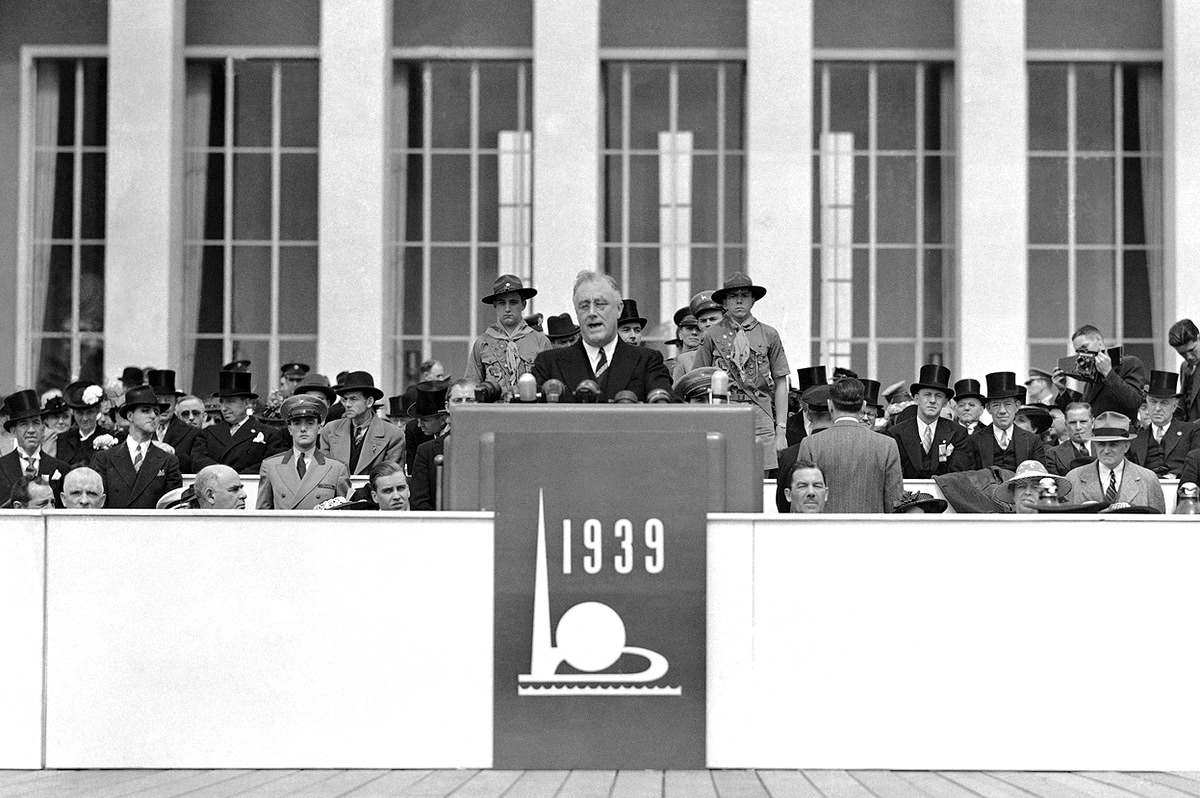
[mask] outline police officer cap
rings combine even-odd
[[[283,401],[280,414],[288,421],[299,418],[315,418],[323,423],[328,408],[324,401],[319,397],[307,395],[293,395]]]

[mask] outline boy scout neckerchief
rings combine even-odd
[[[759,321],[751,315],[743,326],[727,316],[722,323],[728,324],[737,329],[732,346],[729,350],[722,349],[715,336],[712,341],[723,359],[730,365],[729,373],[740,390],[752,400],[766,415],[774,420],[772,409],[764,404],[753,390],[748,387],[742,374],[750,358],[751,352],[747,332],[758,326]]]
[[[509,374],[517,375],[521,365],[518,342],[529,334],[533,330],[522,320],[510,335],[499,323],[492,324],[487,330],[498,342],[504,344],[505,365]]]

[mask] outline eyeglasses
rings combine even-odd
[[[576,310],[581,314],[585,314],[594,309],[598,313],[603,313],[611,305],[611,301],[603,300],[588,301],[587,300],[576,303]]]
[[[184,411],[179,411],[179,415],[186,418],[189,417],[199,417],[204,415],[204,411],[198,410],[182,410]]]

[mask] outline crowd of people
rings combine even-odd
[[[1171,326],[1168,342],[1184,360],[1178,373],[1153,370],[1105,341],[1102,331],[1086,324],[1070,336],[1075,355],[1048,369],[1032,368],[1023,382],[1006,370],[956,381],[942,364],[923,365],[915,379],[886,386],[845,369],[810,366],[796,371],[797,387],[789,389],[790,367],[778,331],[755,318],[753,307],[767,292],[742,273],[732,275],[720,289],[698,293],[674,314],[673,358],[641,343],[647,321],[608,275],[584,270],[573,286],[574,315],[526,316],[527,301],[538,293],[514,275],[501,275],[483,302],[492,306],[496,320],[473,344],[465,376],[451,380],[437,361],[422,363],[418,382],[388,400],[367,371],[342,372],[333,382],[300,362],[282,366],[279,387],[263,398],[254,393],[249,361],[227,363],[208,401],[176,389],[174,370],[130,368],[106,386],[80,380],[42,395],[23,389],[7,395],[0,410],[0,497],[9,508],[242,509],[247,502],[243,476],[258,475],[257,509],[435,510],[455,408],[478,402],[728,403],[752,407],[763,475],[777,478],[777,509],[797,513],[928,513],[954,507],[958,512],[1165,511],[1161,477],[1180,480],[1179,512],[1194,509],[1200,473],[1200,330],[1187,318]],[[945,498],[904,491],[904,479],[934,479]],[[367,483],[353,490],[356,475]]]

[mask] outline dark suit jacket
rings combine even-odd
[[[1153,426],[1149,424],[1139,432],[1137,440],[1132,443],[1127,457],[1136,463],[1150,469],[1160,476],[1171,474],[1178,476],[1182,472],[1188,452],[1200,447],[1200,424],[1173,419],[1164,434],[1161,446],[1152,438]],[[1133,456],[1135,448],[1139,450],[1161,448],[1161,462],[1155,463],[1137,459]]]
[[[163,441],[174,448],[176,456],[179,460],[181,472],[190,474],[195,473],[192,460],[192,451],[196,441],[199,436],[200,430],[188,424],[173,415],[167,428]]]
[[[1179,404],[1185,420],[1190,421],[1200,421],[1200,367],[1198,367],[1197,372],[1192,378],[1192,383],[1188,388],[1186,395],[1182,396]],[[1179,384],[1181,392],[1187,384],[1187,378],[1191,368],[1186,361],[1181,364]]]
[[[822,469],[829,492],[825,513],[890,513],[903,491],[903,480],[896,440],[889,436],[881,435],[857,423],[835,422],[833,426],[805,438],[796,448],[794,460],[810,460]]]
[[[1068,440],[1046,450],[1046,469],[1052,474],[1064,476],[1075,467],[1091,462],[1095,459],[1088,448],[1089,454],[1085,456],[1080,456],[1072,443]]]
[[[411,476],[415,465],[415,459],[420,446],[433,440],[432,436],[425,434],[421,429],[416,419],[412,419],[403,426],[405,450],[405,470],[407,475]]]
[[[1184,466],[1180,475],[1180,484],[1191,482],[1200,484],[1200,449],[1187,453]]]
[[[71,468],[89,465],[96,452],[93,447],[93,443],[97,437],[106,433],[98,425],[86,442],[81,441],[79,427],[73,426],[65,433],[59,437],[57,458],[67,463]]]
[[[618,338],[610,364],[598,382],[606,400],[610,400],[623,390],[633,391],[641,402],[645,402],[647,394],[658,387],[670,391],[672,382],[660,352],[651,348],[631,346]],[[544,350],[537,355],[532,368],[539,389],[547,379],[558,379],[567,386],[561,401],[574,402],[573,392],[581,381],[596,378],[581,340],[569,347]]]
[[[97,453],[90,466],[99,473],[105,487],[105,507],[109,509],[155,509],[157,502],[166,492],[181,487],[183,483],[178,458],[151,443],[147,448],[145,457],[140,469],[135,472],[128,448],[124,442]]]
[[[242,424],[235,437],[230,438],[230,424],[223,420],[205,429],[198,435],[192,448],[192,466],[198,471],[209,465],[220,464],[229,466],[241,474],[258,474],[263,460],[267,457],[283,452],[291,447],[290,439],[284,431],[251,417]]]
[[[410,485],[410,502],[412,510],[436,510],[438,491],[436,466],[434,460],[435,456],[444,454],[445,444],[445,436],[420,444],[417,450]]]
[[[897,441],[904,479],[930,479],[936,474],[947,474],[971,469],[973,462],[967,434],[965,428],[953,421],[943,418],[938,419],[929,458],[925,454],[916,417],[899,423],[889,429],[888,433]],[[939,446],[953,446],[953,452],[945,462],[939,461]]]
[[[15,450],[0,458],[0,503],[8,501],[14,484],[24,477],[17,451]],[[39,475],[47,477],[53,490],[56,506],[60,506],[59,501],[63,478],[70,469],[70,465],[62,460],[43,453],[39,456]]]
[[[789,417],[785,429],[786,441],[789,447],[796,446],[808,435],[805,426],[805,414],[803,408]]]
[[[1090,384],[1082,396],[1078,392],[1067,390],[1060,392],[1056,398],[1056,404],[1065,411],[1068,404],[1075,401],[1085,401],[1091,406],[1094,418],[1104,412],[1111,411],[1123,414],[1136,423],[1138,410],[1144,398],[1144,387],[1147,383],[1146,369],[1141,360],[1134,356],[1123,356],[1119,367],[1112,370],[1102,381]]]
[[[1046,464],[1045,447],[1040,437],[1013,425],[1010,429],[1011,435],[1009,446],[1015,446],[1016,465],[1027,460],[1034,460]],[[969,438],[972,452],[973,469],[993,468],[993,460],[994,436],[992,424],[980,424]]]

